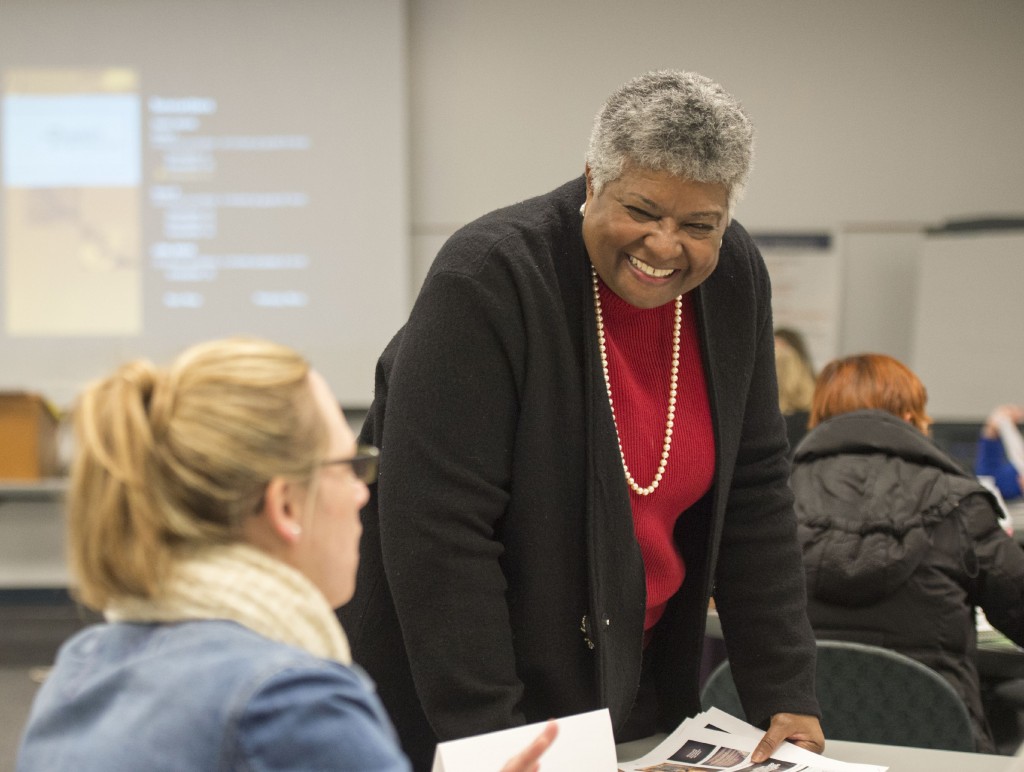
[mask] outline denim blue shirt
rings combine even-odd
[[[275,642],[230,621],[196,621],[172,624],[103,624],[86,629],[64,644],[51,673],[34,701],[19,753],[18,772],[64,770],[116,772],[123,770],[310,770],[409,771],[409,766],[368,677],[359,669],[324,660],[289,645]]]

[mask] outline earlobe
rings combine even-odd
[[[274,532],[284,541],[290,543],[296,542],[301,535],[302,529],[299,517],[302,510],[295,500],[296,488],[294,484],[283,478],[278,477],[271,480],[267,487],[264,498],[265,500],[264,513]]]

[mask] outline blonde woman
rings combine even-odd
[[[377,450],[358,447],[324,379],[292,350],[265,341],[232,339],[199,345],[185,352],[166,370],[136,361],[86,389],[75,410],[76,449],[69,495],[70,560],[81,601],[105,613],[108,623],[88,628],[65,644],[34,704],[19,753],[18,770],[409,769],[392,728],[366,676],[351,662],[347,640],[332,611],[353,595],[361,530],[359,511],[377,474]],[[532,746],[506,766],[506,772],[531,770],[557,730],[550,725]]]
[[[803,336],[795,330],[781,327],[774,330],[775,342],[775,362],[779,393],[780,410],[786,420],[787,432],[791,453],[807,431],[815,380],[815,375]]]

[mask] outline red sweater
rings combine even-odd
[[[634,528],[644,562],[647,594],[645,630],[652,628],[660,618],[669,599],[679,590],[685,577],[685,565],[673,539],[673,529],[680,515],[709,491],[714,471],[714,438],[692,298],[688,293],[683,300],[676,410],[670,455],[664,476],[656,491],[644,497],[629,489]],[[654,309],[639,309],[626,303],[599,281],[608,365],[617,428],[628,468],[639,486],[648,486],[656,474],[664,442],[670,384],[674,314],[674,301]]]

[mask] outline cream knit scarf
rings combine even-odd
[[[152,622],[168,623],[188,620],[221,619],[234,621],[270,639],[299,647],[317,656],[351,664],[351,657],[347,639],[330,606],[318,589],[297,570],[253,547],[242,544],[206,548],[177,562],[163,593],[159,597],[151,599],[128,597],[111,602],[104,614],[109,621]]]

